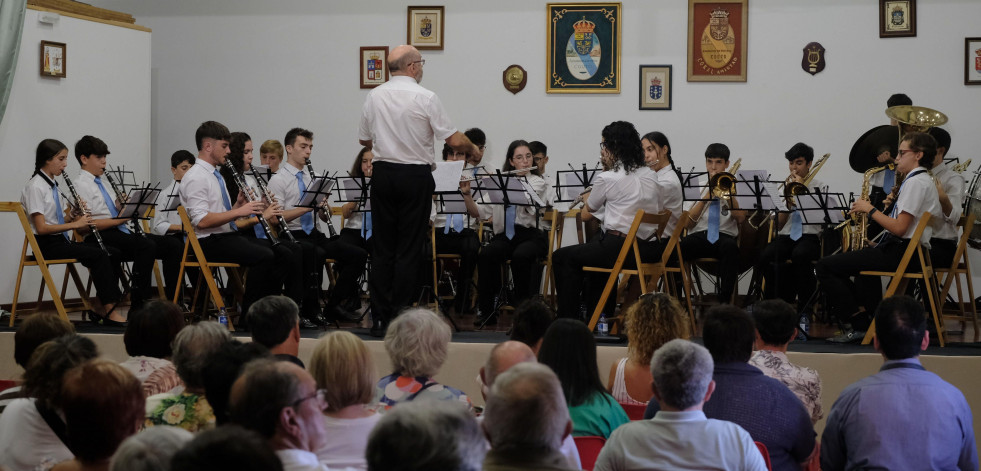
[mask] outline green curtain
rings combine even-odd
[[[0,122],[2,122],[12,86],[18,58],[26,9],[26,0],[0,0]]]

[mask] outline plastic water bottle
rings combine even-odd
[[[609,328],[608,324],[606,320],[605,314],[601,314],[601,316],[597,324],[597,328],[599,335],[603,336],[607,336],[609,332]]]
[[[226,309],[225,307],[221,307],[220,312],[218,318],[218,323],[222,325],[227,331],[228,329],[228,319]]]

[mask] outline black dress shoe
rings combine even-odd
[[[313,322],[309,319],[305,318],[300,318],[299,323],[300,328],[303,329],[318,329],[319,327],[318,325]]]
[[[369,332],[370,335],[374,337],[383,337],[386,335],[388,324],[380,319],[375,319]]]
[[[327,319],[333,320],[354,322],[360,320],[361,316],[357,312],[353,312],[341,306],[330,306],[325,309]]]

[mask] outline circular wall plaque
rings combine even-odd
[[[527,75],[525,70],[519,65],[514,64],[506,68],[503,74],[503,83],[505,88],[512,93],[516,94],[524,89],[527,81]]]

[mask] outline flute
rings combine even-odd
[[[116,195],[119,201],[126,201],[126,195],[121,192],[116,185],[115,181],[110,172],[106,171],[105,175],[113,191]],[[133,220],[133,229],[135,233],[143,237],[147,236],[138,220],[138,216],[134,215]]]
[[[500,172],[500,175],[505,176],[515,175],[519,173],[532,171],[533,170],[537,170],[537,166],[533,166],[528,168],[522,169],[515,169],[507,171]],[[461,178],[460,182],[474,181],[481,177],[479,176],[473,176]],[[485,176],[495,176],[498,174],[494,173]]]
[[[327,223],[329,234],[331,238],[335,237],[337,234],[335,227],[333,225],[330,210],[329,212],[329,208],[325,213],[327,217]],[[312,166],[311,162],[309,158],[305,158],[305,164],[312,179],[316,179],[316,174]],[[318,218],[315,216],[314,220],[316,224]]]
[[[85,216],[90,216],[90,211],[84,201],[79,196],[70,178],[64,172],[62,175],[69,189],[70,194],[75,201],[75,206],[80,209]],[[104,243],[100,233],[96,225],[93,223],[89,225],[91,232],[102,250],[107,256],[110,254]]]
[[[276,202],[275,197],[269,191],[266,183],[251,163],[249,165],[250,171],[255,179],[262,195],[270,204]],[[286,234],[287,239],[291,242],[296,243],[296,240],[289,230],[285,218],[281,215],[276,216],[276,217],[282,232]]]
[[[253,202],[258,200],[252,189],[246,182],[243,176],[237,171],[229,160],[226,160],[223,165],[229,170],[236,184],[249,202]],[[277,246],[280,242],[265,218],[261,214],[257,214],[256,217],[263,230],[273,246]]]

